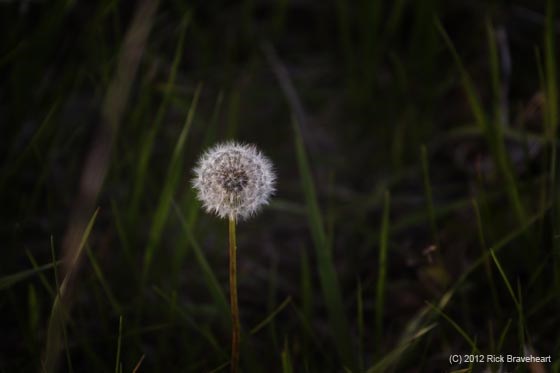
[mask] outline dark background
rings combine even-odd
[[[56,370],[82,372],[131,371],[140,362],[139,372],[207,372],[228,364],[230,317],[219,300],[228,294],[227,223],[203,213],[191,187],[192,169],[201,152],[216,142],[232,139],[256,144],[274,163],[278,178],[277,193],[260,215],[238,225],[240,311],[244,334],[241,366],[247,371],[300,372],[385,371],[452,371],[469,365],[449,365],[449,354],[552,355],[552,364],[506,364],[503,371],[558,371],[560,367],[560,256],[558,220],[557,147],[558,100],[556,58],[560,23],[556,1],[342,1],[279,0],[211,1],[0,1],[0,332],[0,372]],[[472,371],[501,370],[499,364],[476,363]],[[383,246],[387,251],[387,262],[379,263]],[[91,232],[85,227],[97,210]],[[58,293],[66,274],[67,288]],[[57,293],[64,301],[56,307]]]

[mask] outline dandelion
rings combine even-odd
[[[229,218],[229,267],[230,301],[232,324],[232,334],[231,373],[237,372],[239,363],[240,325],[237,293],[236,234],[236,221],[246,219],[258,212],[261,207],[267,203],[274,190],[275,177],[271,163],[254,145],[246,145],[233,142],[228,142],[215,146],[204,153],[195,169],[195,178],[193,182],[198,198],[203,204],[206,211],[214,214],[221,218]]]
[[[271,163],[254,145],[245,145],[232,142],[227,142],[213,147],[202,156],[195,170],[194,186],[204,207],[209,213],[213,213],[222,218],[233,218],[237,220],[243,220],[255,214],[261,207],[267,203],[274,190],[275,178]]]

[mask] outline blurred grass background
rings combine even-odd
[[[259,216],[238,225],[240,310],[243,332],[241,367],[246,372],[509,371],[560,372],[560,229],[559,225],[557,39],[560,32],[559,7],[554,1],[389,1],[373,0],[312,2],[304,0],[184,1],[0,1],[0,157],[0,239],[0,371],[137,372],[214,372],[228,370],[230,326],[227,298],[227,223],[202,213],[190,184],[194,163],[204,148],[227,138],[254,143],[275,163],[279,188],[271,204]],[[552,364],[449,364],[448,355],[472,353],[552,356]]]

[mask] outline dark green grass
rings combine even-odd
[[[0,2],[0,124],[0,240],[0,372],[217,372],[229,370],[230,327],[227,261],[227,223],[203,212],[191,187],[192,169],[200,153],[219,140],[233,139],[254,143],[273,161],[278,176],[277,195],[259,215],[238,225],[239,302],[241,322],[241,368],[246,372],[499,371],[498,364],[449,365],[449,354],[523,354],[528,351],[553,358],[544,371],[560,372],[560,253],[558,159],[558,6],[554,0],[538,2],[336,1],[328,2],[160,2],[155,16],[135,24],[131,22],[141,2],[105,0],[92,4],[59,0],[51,3]],[[81,233],[70,261],[65,258],[65,233],[73,224],[86,186],[81,181],[100,138],[108,157],[98,171]],[[509,363],[504,369],[523,372],[540,367]],[[511,56],[512,74],[505,74]]]

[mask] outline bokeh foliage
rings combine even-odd
[[[278,191],[270,206],[257,217],[238,225],[240,310],[243,328],[242,365],[244,371],[305,372],[445,371],[469,367],[449,365],[448,356],[453,353],[552,355],[552,363],[542,366],[548,371],[560,371],[560,231],[559,227],[557,42],[560,24],[556,1],[343,1],[265,0],[223,1],[22,1],[0,1],[0,157],[0,230],[3,246],[0,262],[0,372],[55,370],[80,372],[131,371],[191,372],[228,370],[230,321],[227,299],[227,223],[202,213],[190,184],[194,162],[205,148],[220,140],[234,139],[257,144],[277,167]],[[506,369],[536,371],[540,366],[511,364]],[[473,371],[500,369],[498,364],[474,364]]]

